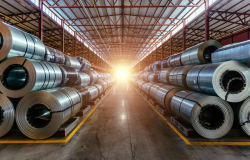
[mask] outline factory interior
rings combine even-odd
[[[65,160],[180,160],[186,159],[209,160],[250,160],[250,0],[245,0],[0,0],[0,160],[42,160],[46,159]]]

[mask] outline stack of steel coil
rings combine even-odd
[[[79,71],[81,67],[80,62],[76,59],[75,58],[64,55],[65,59],[65,65],[69,66],[77,70],[78,71]]]

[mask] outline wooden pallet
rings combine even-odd
[[[72,118],[61,127],[56,133],[56,135],[60,136],[61,137],[65,137],[76,127],[80,120],[80,117],[75,117],[73,118]]]

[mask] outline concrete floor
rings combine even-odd
[[[33,159],[38,160],[43,159],[54,160],[58,159],[87,160],[115,159],[119,160],[128,159],[145,159],[149,160],[162,159],[178,160],[189,159],[208,159],[206,160],[224,159],[231,160],[250,159],[250,146],[187,146],[178,135],[162,120],[160,116],[156,114],[146,101],[136,92],[128,82],[124,80],[116,83],[114,87],[111,91],[98,107],[96,111],[91,117],[74,136],[69,143],[65,144],[4,144],[0,145],[0,160],[15,160]]]

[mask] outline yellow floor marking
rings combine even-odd
[[[204,142],[192,141],[192,142],[190,141],[182,135],[183,134],[179,132],[174,125],[161,114],[160,114],[150,102],[132,85],[132,86],[148,103],[161,118],[162,116],[162,118],[176,133],[187,145],[250,145],[250,142]]]
[[[112,85],[112,87],[108,92],[96,105],[90,112],[75,128],[66,138],[67,139],[53,139],[37,140],[28,139],[26,140],[0,140],[0,145],[1,143],[3,144],[7,144],[24,143],[66,143],[70,141],[70,140],[74,135],[80,128],[83,124],[85,124],[89,117],[94,113],[96,109],[99,105],[104,99],[106,97],[113,87]]]

